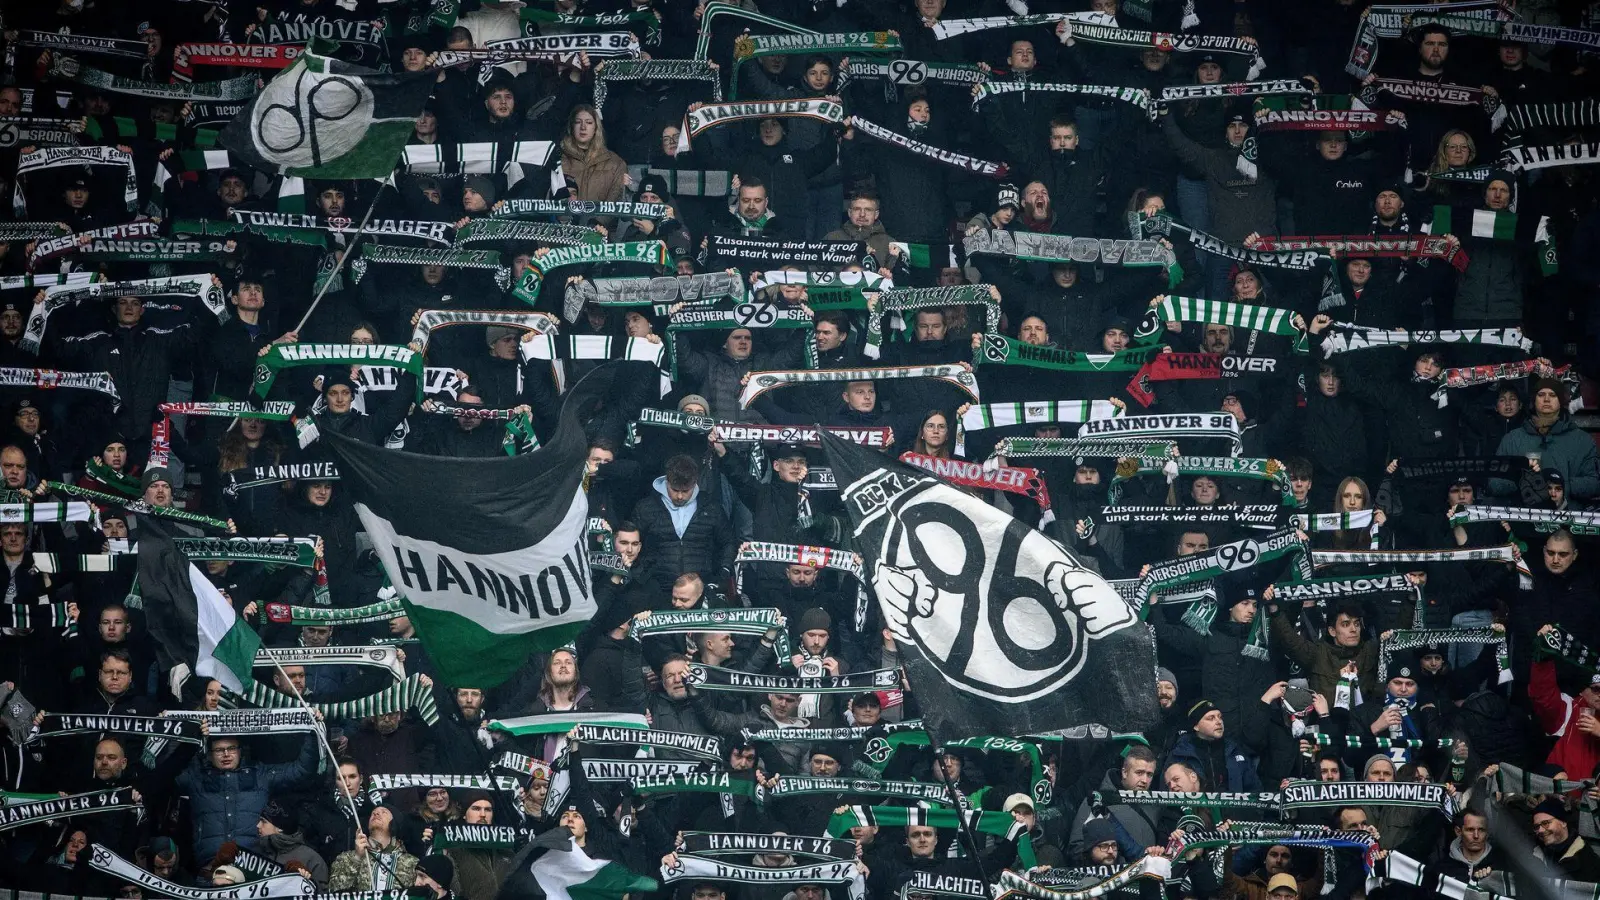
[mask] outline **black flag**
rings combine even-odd
[[[822,432],[822,442],[853,525],[854,540],[887,625],[906,655],[911,688],[919,694],[928,730],[946,736],[1059,733],[1077,726],[1103,726],[1115,732],[1140,731],[1157,723],[1154,642],[1146,625],[1109,584],[1042,533],[927,473]]]

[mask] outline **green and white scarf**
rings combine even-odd
[[[418,313],[411,340],[425,352],[433,332],[438,329],[456,326],[505,326],[539,332],[554,332],[559,327],[555,317],[547,313],[492,310],[428,309]]]
[[[463,849],[509,849],[519,847],[528,842],[535,834],[534,830],[527,827],[456,823],[434,824],[431,846],[434,850]]]
[[[386,599],[359,607],[339,608],[305,607],[276,602],[266,603],[266,616],[268,621],[278,624],[305,625],[347,625],[389,621],[407,614],[399,599]]]
[[[417,402],[422,400],[424,374],[424,358],[422,354],[403,346],[375,344],[287,343],[270,345],[267,353],[260,357],[255,370],[253,391],[257,396],[265,398],[282,369],[311,365],[324,366],[372,366],[398,368],[413,375],[417,383]]]
[[[808,310],[795,306],[753,300],[730,306],[720,304],[709,306],[697,305],[681,309],[671,315],[667,329],[669,371],[674,379],[678,379],[677,348],[679,343],[674,337],[675,333],[689,331],[724,331],[736,329],[804,329],[801,339],[807,366],[816,366],[816,350],[814,336],[812,332],[813,316]]]
[[[43,481],[41,486],[51,491],[92,501],[98,504],[115,506],[132,512],[227,531],[229,526],[225,521],[169,507],[155,507],[144,501],[114,495],[53,481]]]
[[[936,40],[945,40],[957,36],[991,30],[1049,25],[1065,21],[1073,23],[1074,29],[1080,24],[1098,24],[1114,28],[1117,24],[1115,16],[1097,12],[1078,12],[1007,16],[998,16],[957,19],[945,19],[932,26]]]
[[[98,843],[90,844],[89,868],[142,888],[140,896],[181,897],[190,900],[234,900],[246,894],[254,900],[297,900],[306,896],[308,879],[296,872],[252,882],[247,888],[238,886],[205,888],[188,887],[149,872]]]
[[[634,780],[667,776],[694,775],[707,769],[707,763],[696,761],[645,759],[593,759],[585,758],[580,761],[584,779],[592,783],[620,783],[631,784]]]
[[[723,772],[651,776],[634,780],[632,790],[640,795],[687,793],[717,793],[754,798],[759,803],[764,800],[764,789],[752,779],[730,771]]]
[[[741,737],[748,742],[780,743],[787,742],[806,743],[859,742],[871,739],[880,739],[880,735],[906,730],[917,730],[922,728],[921,719],[897,723],[881,723],[877,725],[828,728],[815,728],[801,729],[789,728],[741,729]]]
[[[1238,97],[1256,97],[1286,95],[1296,95],[1311,96],[1316,94],[1304,80],[1286,79],[1260,82],[1174,85],[1162,88],[1158,101],[1163,104],[1196,100],[1223,99],[1231,100]]]
[[[211,561],[243,562],[316,568],[315,543],[312,538],[277,538],[229,537],[225,538],[174,538],[175,545],[189,560],[198,562]],[[53,553],[35,553],[33,559],[37,570],[45,573],[78,572],[105,572],[137,568],[137,553],[90,554],[73,556]]]
[[[88,792],[30,802],[0,805],[0,832],[62,818],[141,808],[142,804],[133,798],[134,790],[131,786],[116,789]]]
[[[141,219],[132,222],[108,226],[37,241],[26,263],[29,270],[36,269],[42,263],[58,257],[87,251],[92,242],[98,239],[123,240],[159,237],[161,228],[160,223]]]
[[[1572,510],[1555,510],[1538,508],[1470,505],[1453,510],[1450,520],[1452,527],[1477,522],[1495,522],[1528,523],[1538,526],[1535,530],[1547,534],[1563,527],[1577,535],[1600,535],[1600,511]]]
[[[326,719],[359,719],[402,712],[413,709],[426,724],[431,726],[439,720],[431,686],[423,681],[421,675],[413,675],[372,695],[347,701],[303,704],[300,700],[253,681],[241,699],[257,707],[278,709],[307,705],[321,712]]]
[[[1131,30],[1116,27],[1114,20],[1109,26],[1090,22],[1074,21],[1071,27],[1072,38],[1088,42],[1122,47],[1151,48],[1180,53],[1218,53],[1249,57],[1251,61],[1246,76],[1247,80],[1255,80],[1267,67],[1254,41],[1233,37],[1186,33],[1177,34]]]
[[[1573,633],[1556,624],[1551,631],[1537,637],[1535,645],[1535,654],[1539,657],[1551,657],[1560,659],[1591,673],[1600,673],[1600,652],[1583,644]]]
[[[1471,344],[1493,346],[1515,347],[1528,353],[1532,348],[1532,342],[1524,337],[1519,328],[1478,329],[1442,331],[1409,331],[1401,329],[1392,330],[1335,322],[1329,327],[1322,341],[1324,356],[1375,348],[1421,344]]]
[[[512,292],[513,296],[531,306],[537,305],[541,282],[549,272],[564,266],[600,263],[633,263],[666,266],[669,262],[668,250],[662,240],[596,244],[556,248],[531,259],[520,280]]]
[[[896,380],[914,378],[934,378],[966,393],[973,402],[981,402],[974,374],[955,364],[934,365],[822,370],[780,370],[752,372],[743,387],[740,398],[741,408],[747,409],[756,398],[771,390],[797,384],[834,383],[870,380]]]
[[[863,806],[855,805],[834,813],[827,826],[827,836],[838,838],[846,835],[852,827],[902,828],[911,825],[927,826],[943,830],[956,830],[964,826],[978,833],[990,835],[1003,840],[1016,842],[1018,857],[1025,866],[1031,867],[1036,864],[1032,840],[1027,828],[1005,812],[905,807],[901,806]]]
[[[1268,482],[1280,492],[1283,506],[1292,506],[1294,501],[1286,470],[1278,460],[1266,458],[1179,456],[1158,461],[1152,466],[1136,460],[1122,461],[1118,463],[1108,494],[1108,504],[1115,507],[1120,501],[1123,483],[1139,476],[1161,473],[1166,476],[1171,484],[1178,476],[1205,476],[1213,478],[1245,478]],[[1194,512],[1204,513],[1208,507],[1195,507]]]
[[[1305,601],[1324,601],[1335,598],[1354,597],[1369,597],[1387,594],[1405,594],[1420,600],[1421,592],[1420,586],[1410,582],[1403,573],[1371,576],[1329,578],[1277,583],[1273,585],[1277,602],[1285,604],[1301,603]]]
[[[72,234],[64,224],[57,222],[29,221],[16,221],[7,223],[0,223],[0,243],[24,243],[32,241],[47,241]],[[92,278],[96,273],[83,273]]]
[[[396,774],[376,774],[368,777],[367,793],[376,805],[381,805],[386,794],[391,791],[422,787],[427,788],[440,787],[453,790],[471,790],[515,792],[520,786],[519,779],[507,776],[408,773]]]
[[[462,227],[455,236],[455,247],[463,247],[470,243],[501,242],[522,244],[537,243],[555,246],[574,247],[603,244],[605,237],[592,227],[558,223],[521,221],[507,218],[479,218]]]
[[[490,215],[496,218],[519,218],[524,216],[547,217],[607,216],[658,221],[666,219],[670,207],[664,203],[621,201],[587,201],[575,199],[555,200],[513,198],[495,202]],[[591,229],[586,229],[586,233],[593,233],[598,239],[604,239]]]
[[[561,712],[492,720],[488,724],[488,729],[516,736],[565,735],[576,727],[587,725],[644,730],[650,727],[643,715],[629,713],[581,712]]]
[[[674,850],[679,853],[691,853],[707,856],[722,854],[781,854],[815,859],[854,860],[858,849],[854,841],[784,834],[714,832],[688,831],[681,833]]]
[[[1215,301],[1177,296],[1167,296],[1158,304],[1149,308],[1131,337],[1135,343],[1146,344],[1159,339],[1167,322],[1198,322],[1210,324],[1223,324],[1239,328],[1263,331],[1285,337],[1302,338],[1302,331],[1293,323],[1297,315],[1293,310],[1226,301]]]
[[[60,33],[47,31],[21,30],[16,33],[15,45],[42,48],[53,53],[80,53],[94,55],[103,55],[143,61],[149,57],[148,45],[143,41],[65,32]]]
[[[973,359],[974,365],[992,365],[1017,366],[1067,372],[1111,372],[1138,371],[1161,352],[1162,347],[1131,348],[1113,353],[1090,353],[1029,344],[1001,334],[985,333]]]
[[[1281,798],[1277,792],[1208,792],[1097,790],[1090,795],[1091,808],[1097,811],[1120,805],[1183,808],[1205,807],[1211,809],[1253,809],[1277,811]]]
[[[1298,527],[1309,533],[1327,533],[1354,530],[1367,530],[1371,538],[1371,549],[1377,549],[1380,527],[1375,520],[1374,510],[1363,510],[1352,512],[1312,514],[1308,513],[1296,513],[1293,518]]]
[[[593,102],[602,119],[611,81],[700,81],[708,85],[713,103],[722,103],[721,80],[716,69],[706,60],[654,59],[624,60],[609,60],[595,70],[593,78]]]
[[[684,683],[699,690],[747,693],[848,694],[893,689],[899,686],[899,669],[884,669],[838,675],[804,676],[753,674],[725,668],[694,663],[690,665]]]
[[[1145,442],[1132,438],[1125,440],[1108,439],[1042,438],[1005,438],[998,442],[994,456],[1004,458],[1060,457],[1132,459],[1142,467],[1158,467],[1176,455],[1176,445],[1169,442]]]
[[[91,504],[80,502],[44,501],[36,501],[24,503],[0,503],[0,525],[9,524],[19,524],[81,522],[91,521],[92,511]]]
[[[1318,732],[1305,735],[1308,740],[1313,740],[1317,746],[1326,747],[1338,746],[1348,749],[1376,749],[1386,751],[1393,749],[1447,749],[1455,743],[1451,738],[1429,739],[1399,739],[1366,735],[1347,734],[1338,739],[1331,735]]]
[[[67,602],[37,604],[11,603],[0,603],[0,628],[26,629],[49,628],[64,628],[74,623],[75,619],[69,614]]]
[[[909,781],[859,779],[843,777],[820,777],[781,775],[776,778],[776,784],[768,787],[767,800],[798,796],[834,795],[844,794],[907,799],[915,801],[950,804],[949,790],[943,785]]]
[[[1491,628],[1461,628],[1399,630],[1393,632],[1388,639],[1380,643],[1378,665],[1378,680],[1380,684],[1387,682],[1389,657],[1393,651],[1403,651],[1436,644],[1496,645],[1497,683],[1506,684],[1512,680],[1507,639],[1505,633]]]
[[[890,329],[903,333],[906,329],[905,313],[926,309],[941,309],[951,306],[980,306],[984,314],[984,331],[994,333],[1000,330],[1002,314],[1000,304],[994,297],[995,288],[987,284],[895,289],[891,283],[879,294],[878,317],[869,315],[867,341],[862,353],[871,358],[878,358],[883,333],[882,316],[890,317]],[[817,308],[808,295],[807,304]]]
[[[652,610],[647,618],[634,621],[630,633],[636,641],[648,636],[670,634],[727,633],[760,637],[773,630],[774,652],[780,660],[787,660],[791,654],[787,625],[781,612],[775,608]]]
[[[1308,545],[1290,528],[1260,539],[1248,538],[1213,548],[1208,551],[1157,563],[1139,580],[1136,595],[1142,615],[1147,615],[1150,607],[1149,599],[1152,594],[1183,585],[1217,578],[1232,572],[1242,571],[1293,554],[1301,578],[1311,578],[1311,564]]]
[[[1518,794],[1563,794],[1590,789],[1596,785],[1595,779],[1574,780],[1553,778],[1525,770],[1517,766],[1502,762],[1493,776],[1494,789],[1497,793]]]
[[[730,195],[733,173],[725,170],[661,169],[638,166],[640,176],[647,174],[661,179],[667,183],[669,194],[679,198],[696,197],[725,199]]]
[[[255,658],[257,665],[266,667],[287,665],[314,666],[324,665],[359,666],[384,669],[393,675],[395,680],[401,680],[405,677],[397,646],[325,646],[319,647],[297,646],[278,648],[265,648],[258,650]]]
[[[1170,236],[1176,233],[1186,239],[1195,248],[1217,256],[1254,266],[1286,269],[1303,272],[1326,266],[1332,258],[1327,252],[1318,248],[1295,250],[1267,251],[1234,246],[1220,238],[1180,223],[1164,213],[1148,216],[1141,213],[1129,213],[1130,228],[1136,237],[1149,237],[1155,234]]]
[[[824,54],[831,56],[855,56],[881,54],[898,54],[903,50],[898,34],[892,31],[868,31],[862,32],[742,35],[734,41],[734,62],[730,86],[730,97],[738,97],[740,73],[747,61],[767,56],[780,55]]]

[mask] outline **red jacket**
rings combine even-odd
[[[1535,714],[1546,733],[1559,737],[1546,762],[1559,766],[1569,779],[1583,779],[1591,776],[1600,760],[1600,739],[1580,730],[1576,723],[1582,704],[1574,698],[1560,692],[1556,679],[1555,662],[1546,659],[1532,662],[1528,693]]]

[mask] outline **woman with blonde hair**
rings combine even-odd
[[[1476,195],[1477,183],[1443,179],[1433,177],[1469,167],[1477,160],[1476,142],[1471,135],[1461,129],[1451,129],[1442,137],[1427,171],[1429,178],[1422,190],[1423,195],[1442,205],[1476,205],[1479,199]]]
[[[562,172],[573,189],[572,199],[599,201],[615,201],[623,199],[627,172],[626,162],[615,153],[607,149],[604,128],[594,107],[578,103],[570,114],[561,144],[561,160]]]

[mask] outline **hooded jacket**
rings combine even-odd
[[[196,859],[212,859],[224,843],[231,841],[246,849],[257,850],[259,846],[256,824],[270,797],[301,785],[311,779],[318,769],[319,749],[316,736],[306,733],[298,758],[291,763],[261,764],[241,760],[240,768],[224,771],[211,767],[209,753],[199,752],[177,779],[177,787],[189,798],[193,827],[193,852]]]
[[[1522,457],[1532,452],[1541,452],[1540,467],[1560,472],[1564,479],[1567,492],[1574,500],[1586,501],[1600,495],[1600,455],[1591,436],[1577,427],[1567,412],[1561,411],[1554,423],[1542,434],[1531,416],[1518,428],[1506,434],[1500,442],[1495,455]],[[1514,489],[1511,482],[1501,479],[1492,479],[1491,488],[1498,494],[1510,494]]]

